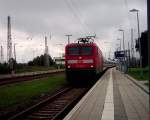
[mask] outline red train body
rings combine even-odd
[[[71,43],[73,44],[68,44],[65,48],[65,62],[66,72],[67,80],[70,82],[77,81],[79,77],[82,78],[87,78],[94,79],[97,75],[101,73],[103,69],[103,58],[101,50],[98,47],[95,43]],[[84,82],[86,82],[85,80]]]

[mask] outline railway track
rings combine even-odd
[[[60,73],[64,73],[66,71],[62,70],[58,70],[58,71],[45,72],[39,73],[34,73],[22,75],[17,75],[19,76],[15,75],[11,76],[10,74],[7,78],[6,76],[2,78],[0,78],[0,85],[10,84],[13,83],[25,81],[36,79],[43,78],[44,77],[48,77],[50,75],[56,75]],[[105,66],[104,71],[112,67],[114,67],[112,66],[110,67],[106,67]]]
[[[66,88],[62,91],[51,97],[46,99],[47,100],[42,101],[39,103],[29,108],[24,111],[19,113],[8,119],[9,120],[40,120],[58,120],[63,118],[71,109],[81,98],[86,92],[87,92],[88,88],[73,88],[68,87],[70,88]]]
[[[55,75],[60,73],[64,73],[63,69],[62,71],[54,71],[50,72],[40,73],[29,74],[17,76],[12,76],[1,78],[0,79],[0,85],[11,84],[12,83],[26,81],[30,80],[37,79],[45,77],[48,77],[50,75]]]

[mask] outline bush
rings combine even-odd
[[[7,63],[1,64],[0,62],[0,74],[6,74],[10,73],[10,69],[8,64]]]

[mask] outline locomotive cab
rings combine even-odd
[[[65,49],[65,60],[66,72],[67,80],[70,82],[84,82],[91,81],[96,78],[96,75],[102,71],[102,56],[100,55],[100,51],[96,44],[94,43],[71,43],[73,44],[68,44]]]

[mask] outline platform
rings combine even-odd
[[[130,79],[125,75],[114,68],[112,68],[107,71],[100,79],[90,90],[80,101],[69,113],[64,119],[65,120],[149,120],[149,95],[142,89]]]

